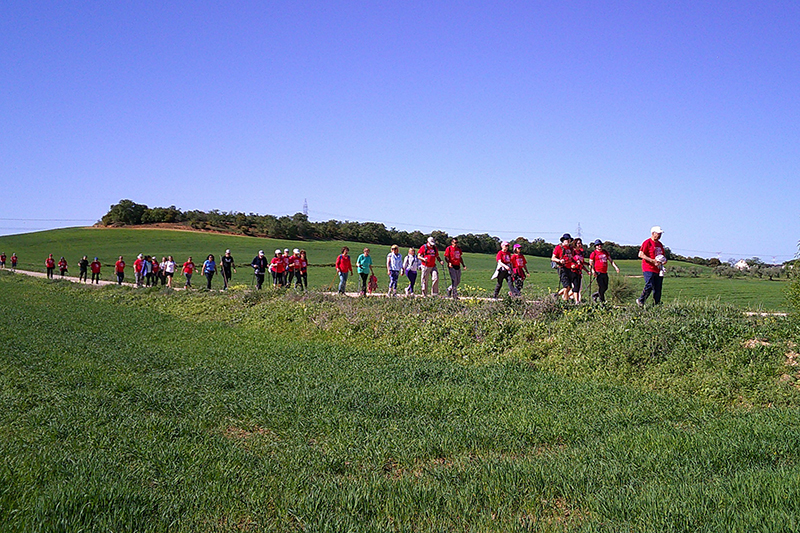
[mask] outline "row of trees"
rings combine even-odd
[[[386,227],[379,223],[330,220],[321,222],[311,222],[302,212],[291,216],[281,216],[250,214],[214,210],[207,212],[197,210],[182,211],[174,206],[153,208],[125,199],[112,206],[99,222],[105,226],[124,226],[162,223],[181,224],[197,229],[229,232],[235,234],[290,240],[343,240],[385,245],[397,244],[402,247],[419,247],[429,236],[433,236],[438,246],[443,249],[450,244],[451,236],[442,231],[434,231],[428,234],[417,231],[408,232]],[[468,234],[456,235],[462,248],[466,252],[495,254],[500,248],[501,239],[487,234]],[[541,239],[527,240],[522,236],[512,241],[521,245],[524,254],[533,256],[551,257],[554,245]],[[608,241],[603,244],[615,259],[637,259],[639,246],[625,246]],[[672,257],[667,249],[668,259]]]

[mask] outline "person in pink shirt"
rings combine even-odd
[[[343,247],[340,255],[338,256],[335,264],[337,273],[339,277],[338,293],[344,296],[348,277],[348,276],[353,274],[352,263],[349,254],[349,247]]]

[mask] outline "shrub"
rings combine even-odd
[[[605,297],[611,301],[618,304],[629,303],[634,297],[636,292],[626,277],[617,275],[617,276],[609,276],[609,287]]]

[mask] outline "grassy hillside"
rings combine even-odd
[[[798,322],[785,318],[748,318],[735,308],[713,304],[670,304],[654,310],[582,308],[520,302],[436,302],[429,300],[348,299],[234,290],[230,294],[86,287],[0,273],[0,469],[0,521],[5,531],[775,531],[800,529],[800,402],[793,348],[800,340]]]
[[[366,245],[358,243],[328,242],[292,242],[250,237],[156,229],[100,228],[73,228],[0,237],[0,250],[10,254],[15,251],[20,258],[19,268],[44,271],[43,262],[49,252],[56,257],[65,256],[71,265],[71,274],[77,275],[77,262],[83,255],[98,256],[105,266],[102,273],[103,279],[113,279],[112,265],[119,255],[123,255],[130,266],[138,253],[162,256],[173,255],[177,261],[184,261],[190,254],[197,263],[212,252],[217,258],[229,247],[238,263],[249,263],[260,248],[270,255],[277,248],[306,248],[311,265],[309,272],[309,285],[313,288],[324,288],[331,285],[336,277],[332,265],[342,246],[347,244],[355,258]],[[699,267],[700,277],[667,278],[664,285],[664,302],[701,299],[735,304],[744,308],[771,311],[785,311],[787,307],[784,292],[785,282],[750,279],[729,280],[712,276],[709,268]],[[465,254],[468,268],[463,274],[464,293],[482,296],[491,295],[495,284],[490,279],[495,263],[494,257],[480,254]],[[532,274],[527,283],[526,293],[534,297],[558,289],[557,275],[546,258],[528,257]],[[639,261],[619,261],[623,276],[632,276],[628,283],[638,294],[643,283]],[[252,269],[244,266],[234,277],[234,283],[252,284]],[[383,246],[369,245],[377,264],[382,265],[389,250]],[[385,287],[388,280],[384,269],[377,269],[381,287]],[[350,280],[347,290],[355,290],[355,280]],[[221,287],[222,281],[218,276],[213,285]],[[131,269],[127,278],[132,279]],[[401,279],[401,287],[407,284]]]

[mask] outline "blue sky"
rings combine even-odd
[[[282,215],[299,212],[307,198],[310,218],[384,222],[389,227],[556,240],[560,233],[581,230],[584,237],[638,245],[656,223],[664,228],[663,242],[680,254],[727,258],[758,256],[768,262],[791,259],[800,239],[800,97],[800,2],[235,2],[46,2],[10,0],[0,5],[0,234],[93,223],[123,197],[148,205]]]

